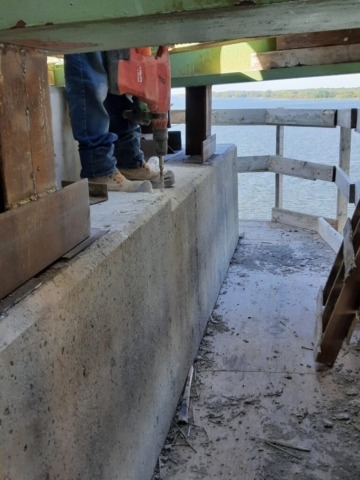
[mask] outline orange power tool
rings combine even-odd
[[[168,135],[167,129],[168,121],[168,112],[170,108],[171,82],[170,60],[167,46],[161,46],[157,51],[156,55],[151,55],[151,48],[132,49],[119,52],[126,52],[119,58],[117,58],[117,93],[134,95],[133,96],[135,110],[124,112],[124,116],[134,120],[141,124],[152,124],[153,137],[155,145],[155,153],[159,158],[160,174],[163,185],[163,179],[164,157],[167,153],[168,147],[167,143]],[[139,108],[140,101],[147,104],[147,109]],[[110,88],[113,81],[110,74]],[[109,90],[113,92],[114,88]]]

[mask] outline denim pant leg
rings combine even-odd
[[[110,131],[116,134],[118,138],[115,142],[115,147],[114,154],[116,158],[118,167],[131,169],[134,168],[140,168],[144,163],[144,155],[140,148],[141,129],[137,124],[128,120],[123,118],[123,110],[132,110],[132,102],[124,95],[119,96],[114,94],[108,93],[107,97],[104,104],[110,119]]]
[[[108,79],[101,51],[92,53],[72,54],[65,55],[65,72],[66,94],[69,105],[71,123],[74,137],[79,143],[79,151],[82,169],[80,177],[101,177],[110,175],[116,171],[116,160],[114,154],[114,143],[117,139],[116,134],[109,132],[109,116],[104,104],[108,91]]]

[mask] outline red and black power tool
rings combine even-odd
[[[132,120],[139,124],[147,125],[152,124],[152,129],[156,155],[159,156],[160,174],[163,182],[163,171],[164,157],[167,153],[168,147],[167,143],[168,135],[167,129],[168,121],[168,112],[170,108],[171,82],[170,60],[167,46],[158,47],[156,55],[152,55],[150,47],[126,50],[120,50],[107,52],[107,60],[110,90],[111,93],[133,95],[133,109],[124,112],[124,117]]]

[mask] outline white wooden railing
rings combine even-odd
[[[317,231],[336,251],[340,246],[342,239],[342,233],[346,222],[349,203],[356,204],[360,201],[360,182],[353,182],[350,177],[351,130],[356,129],[360,134],[360,110],[354,109],[286,109],[280,108],[276,109],[246,109],[212,110],[212,125],[271,125],[276,126],[276,155],[238,157],[238,173],[257,172],[273,172],[275,176],[275,206],[272,211],[272,221],[278,221],[300,227],[310,228]],[[339,160],[337,165],[327,165],[283,157],[284,149],[284,126],[295,126],[329,128],[340,127],[340,137]],[[337,218],[333,220],[283,209],[283,175],[287,175],[312,180],[320,180],[335,183],[338,189],[337,208]],[[171,114],[172,124],[185,124],[185,112],[181,110],[173,110]]]

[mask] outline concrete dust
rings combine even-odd
[[[213,313],[209,321],[194,364],[195,373],[192,386],[189,425],[178,425],[176,413],[152,480],[198,480],[202,479],[271,480],[358,480],[360,476],[360,458],[358,454],[360,446],[360,333],[357,329],[349,346],[344,346],[333,369],[329,370],[313,362],[312,345],[317,291],[324,282],[334,259],[334,252],[314,233],[259,222],[255,224],[245,225],[245,237],[239,243]],[[296,448],[273,445],[263,439],[292,445]],[[295,447],[309,449],[304,452]]]

